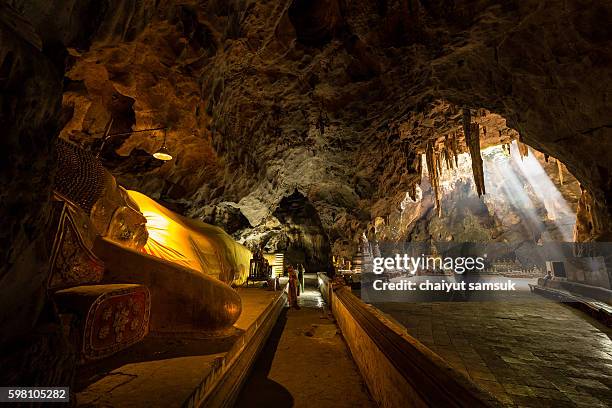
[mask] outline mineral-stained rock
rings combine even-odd
[[[459,141],[454,149],[467,150],[463,135],[461,109],[473,112],[471,120],[480,126],[481,147],[517,138],[562,161],[599,203],[595,210],[609,215],[610,206],[605,187],[610,182],[608,154],[611,149],[605,95],[610,83],[610,34],[597,21],[610,13],[609,6],[582,7],[579,2],[455,2],[453,7],[437,2],[386,2],[379,6],[361,1],[345,3],[328,0],[306,2],[296,0],[283,5],[262,2],[142,3],[132,17],[138,21],[128,34],[109,34],[106,19],[88,49],[75,50],[66,76],[81,86],[65,89],[64,104],[74,106],[74,115],[61,135],[86,145],[99,146],[99,133],[112,115],[117,121],[113,131],[169,125],[168,144],[177,159],[156,168],[147,163],[131,166],[138,148],[151,153],[160,145],[160,135],[140,134],[115,139],[105,155],[123,183],[159,198],[183,199],[192,204],[187,213],[195,215],[200,207],[233,201],[255,227],[296,187],[308,194],[332,243],[352,242],[375,215],[393,213],[401,201],[399,193],[412,190],[417,176],[404,166],[401,151],[423,152],[430,140],[443,147],[448,136]],[[323,191],[346,191],[357,198],[346,201],[347,194],[319,194]],[[476,188],[484,189],[476,160]],[[117,10],[116,22],[127,19]]]
[[[251,226],[248,220],[236,206],[228,203],[221,203],[215,206],[206,207],[202,209],[200,219],[204,222],[222,227],[228,234],[234,234],[251,227]]]
[[[49,258],[52,244],[52,226],[47,222],[51,211],[50,198],[54,159],[54,140],[59,129],[59,115],[61,107],[61,73],[42,52],[40,39],[29,24],[4,5],[0,5],[0,125],[2,132],[0,139],[0,217],[2,224],[0,231],[0,325],[0,364],[4,368],[0,374],[0,382],[4,384],[31,384],[50,385],[70,379],[74,358],[59,330],[59,323],[52,313],[41,314],[48,306],[45,294]],[[38,374],[47,370],[48,376]],[[54,347],[59,354],[51,354]]]

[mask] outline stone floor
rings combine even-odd
[[[612,330],[571,307],[550,301],[530,301],[497,302],[394,303],[376,304],[379,309],[393,317],[407,328],[410,333],[479,385],[492,393],[507,406],[544,407],[612,407]]]
[[[316,288],[316,274],[306,274],[306,289],[299,298],[300,310],[286,309],[281,316],[259,358],[238,399],[236,407],[309,407],[374,407],[356,366],[352,359],[332,317],[327,312],[324,302]]]

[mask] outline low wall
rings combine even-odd
[[[500,406],[499,402],[492,396],[479,388],[467,378],[455,370],[437,355],[408,334],[404,328],[388,318],[381,312],[357,298],[347,287],[331,289],[329,280],[320,279],[323,296],[327,293],[331,300],[332,310],[343,336],[372,396],[380,407],[491,407]]]
[[[598,300],[612,305],[612,290],[600,287],[569,281],[552,279],[554,280],[546,281],[542,278],[538,278],[538,283],[540,286],[553,288],[554,289],[564,290],[596,300]]]
[[[318,272],[317,277],[320,291],[323,298],[329,306],[331,304],[331,296],[332,284],[330,278],[323,272]]]
[[[609,327],[612,327],[612,308],[610,298],[605,298],[609,300],[603,300],[594,297],[592,292],[587,288],[580,288],[574,291],[576,283],[564,284],[568,282],[552,281],[546,282],[544,279],[540,278],[537,285],[532,285],[531,290],[535,293],[557,301],[562,302],[583,312]],[[583,296],[579,291],[581,289],[586,292]],[[597,290],[608,290],[599,288]]]
[[[215,366],[209,375],[202,381],[183,405],[184,408],[214,407],[233,407],[236,399],[253,365],[277,321],[279,316],[287,301],[286,286],[279,295],[253,323],[247,329],[226,354],[216,360]]]

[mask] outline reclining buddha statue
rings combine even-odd
[[[74,317],[72,326],[79,326],[78,343],[84,359],[100,358],[126,347],[143,338],[149,331],[169,333],[203,331],[222,331],[232,326],[241,314],[241,299],[231,285],[240,285],[246,280],[251,253],[247,248],[239,244],[220,228],[180,216],[141,193],[125,190],[92,154],[64,140],[58,140],[58,165],[54,190],[53,221],[57,226],[47,288],[56,300],[60,313]]]

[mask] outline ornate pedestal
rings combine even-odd
[[[103,358],[126,348],[143,339],[148,332],[151,301],[149,291],[145,286],[133,284],[111,284],[101,285],[79,286],[55,292],[54,298],[61,314],[72,316],[70,335],[81,354],[81,361]]]

